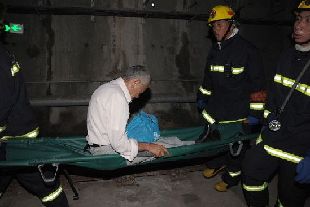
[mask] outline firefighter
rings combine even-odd
[[[33,138],[37,137],[39,133],[39,129],[28,100],[21,67],[16,60],[14,56],[7,51],[1,43],[0,46],[0,98],[0,160],[6,160],[6,140],[17,138],[15,137]],[[42,178],[38,170],[29,168],[25,169],[17,168],[0,168],[0,198],[14,176],[19,182],[29,191],[39,197],[43,204],[44,205],[50,207],[68,207],[68,202],[64,192],[58,180],[53,182],[45,183]],[[1,19],[3,19],[4,11],[4,5],[0,2],[0,7]]]
[[[209,53],[204,73],[204,79],[202,84],[199,89],[197,96],[197,106],[206,122],[206,129],[197,142],[207,141],[213,138],[218,138],[225,139],[225,135],[229,137],[245,133],[241,124],[259,124],[259,116],[263,117],[264,101],[266,96],[263,85],[264,80],[263,69],[261,58],[257,48],[239,35],[239,31],[235,17],[235,13],[229,6],[219,5],[213,8],[210,14],[208,21],[216,40]],[[225,192],[230,187],[238,184],[240,180],[241,170],[241,160],[248,145],[248,143],[244,141],[242,150],[238,156],[232,156],[232,154],[227,152],[211,160],[207,163],[207,167],[203,172],[204,177],[209,178],[213,177],[222,170],[226,170],[222,175],[222,181],[215,185],[216,191]]]
[[[295,18],[293,34],[293,39],[295,43],[294,47],[288,49],[282,54],[277,65],[276,70],[272,84],[268,93],[268,98],[264,112],[264,116],[266,119],[266,124],[263,128],[261,135],[258,138],[255,146],[247,152],[242,164],[242,185],[245,198],[248,206],[261,207],[269,205],[268,182],[276,172],[278,175],[278,198],[276,206],[295,207],[303,207],[310,190],[309,185],[295,182],[294,177],[296,176],[296,165],[303,159],[310,147],[310,69],[302,72],[305,69],[310,58],[310,1],[301,1],[295,12]],[[302,180],[304,175],[301,174],[297,177],[297,181]],[[301,169],[297,169],[297,173],[302,173]],[[290,95],[290,91],[294,92]]]

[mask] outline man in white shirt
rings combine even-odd
[[[87,124],[88,134],[86,138],[90,147],[89,151],[94,155],[103,154],[109,154],[117,152],[118,153],[127,160],[132,161],[137,155],[139,151],[149,151],[157,157],[164,156],[168,151],[164,146],[151,143],[139,143],[134,139],[128,138],[125,129],[129,116],[129,104],[133,98],[137,98],[150,86],[150,74],[143,66],[137,65],[128,68],[123,76],[100,86],[93,94],[90,101],[88,111]]]

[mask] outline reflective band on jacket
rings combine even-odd
[[[42,201],[43,202],[49,202],[54,200],[60,195],[63,190],[61,186],[57,189],[57,190],[51,193],[47,196],[46,196],[41,199]]]
[[[280,83],[281,84],[287,87],[292,88],[292,87],[295,82],[295,80],[288,78],[278,74],[277,73],[274,77],[274,82]],[[296,88],[296,90],[308,96],[310,96],[310,86],[307,86],[309,85],[299,83]]]
[[[225,67],[224,66],[212,65],[210,67],[210,71],[215,72],[224,72]]]
[[[202,114],[205,119],[211,124],[214,124],[215,122],[215,120],[205,111],[207,110],[203,110]]]
[[[225,70],[225,66],[215,65],[211,65],[210,67],[210,71],[215,72],[224,72]],[[232,74],[236,75],[242,73],[244,71],[244,67],[232,67],[231,70]]]
[[[4,136],[0,139],[5,140],[13,138],[36,138],[38,136],[39,132],[39,127],[38,127],[32,131],[20,136]]]
[[[268,187],[268,183],[266,182],[264,182],[264,184],[260,186],[250,186],[243,184],[243,189],[246,189],[244,190],[252,192],[255,191],[253,192],[258,191],[262,191]]]
[[[232,73],[235,75],[242,73],[244,71],[244,67],[236,68],[232,67]]]
[[[202,94],[207,95],[211,95],[212,93],[212,92],[208,90],[203,88],[204,87],[200,86],[199,90]]]
[[[16,63],[12,65],[11,70],[12,77],[13,75],[14,77],[16,73],[20,71],[20,67],[18,63],[16,61]]]
[[[278,149],[273,148],[267,145],[264,145],[264,149],[272,156],[280,158],[294,163],[299,163],[303,158],[299,156],[293,155],[295,154],[288,153]]]
[[[267,118],[268,116],[271,112],[269,110],[265,109],[264,112],[264,118]]]
[[[264,103],[250,103],[250,109],[255,110],[263,110],[264,108]]]
[[[262,138],[261,135],[261,133],[256,140],[256,145],[257,145],[264,140]]]
[[[246,120],[246,118],[242,118],[242,119],[235,120],[223,121],[218,122],[224,124],[231,123],[240,122]]]
[[[4,131],[6,128],[6,126],[2,126],[1,128],[0,126],[0,132]]]
[[[235,177],[241,175],[241,171],[237,171],[239,172],[228,172],[231,177]]]

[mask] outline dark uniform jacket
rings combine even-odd
[[[22,72],[18,64],[13,56],[0,44],[0,128],[2,132],[0,133],[0,137],[5,135],[12,136],[18,136],[23,135],[35,129],[37,125],[33,112],[30,106],[29,101],[27,97],[26,90],[23,77]]]
[[[226,40],[220,45],[214,45],[211,50],[208,56],[203,83],[198,93],[198,98],[203,95],[207,100],[207,104],[202,114],[205,119],[210,123],[214,120],[215,122],[232,121],[246,118],[251,114],[255,116],[262,114],[264,105],[263,103],[250,103],[250,93],[261,91],[263,89],[264,75],[262,61],[257,49],[250,43],[244,39],[238,34]]]
[[[276,132],[269,131],[267,126],[262,136],[265,143],[271,143],[272,147],[279,148],[287,152],[296,153],[303,155],[310,147],[310,69],[308,69],[303,76],[280,116],[279,120],[281,124],[281,129]],[[277,65],[276,71],[273,82],[268,93],[268,99],[264,113],[264,117],[267,118],[267,124],[275,118],[275,114],[279,109],[306,63],[310,58],[310,52],[304,52],[298,51],[292,48],[283,53]]]

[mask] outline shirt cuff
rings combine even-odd
[[[131,150],[127,152],[122,153],[121,156],[128,160],[128,161],[132,162],[137,155],[138,153],[138,144],[137,140],[133,139],[129,139],[130,146]]]

